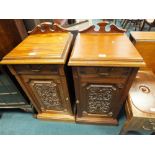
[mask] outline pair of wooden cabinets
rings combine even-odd
[[[41,119],[73,121],[81,123],[113,124],[117,124],[117,118],[123,103],[125,100],[132,82],[135,77],[139,67],[144,65],[143,60],[125,34],[123,30],[119,29],[115,26],[111,25],[111,31],[106,33],[105,28],[108,23],[103,23],[99,24],[100,28],[98,32],[94,31],[94,26],[91,27],[74,37],[71,33],[67,33],[66,31],[56,24],[52,25],[45,23],[36,27],[26,39],[6,56],[3,59],[3,64],[7,64],[9,68],[20,84],[38,112],[37,117]]]

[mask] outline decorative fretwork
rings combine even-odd
[[[40,99],[43,106],[44,107],[48,110],[62,110],[63,108],[62,104],[61,103],[60,96],[57,89],[57,84],[52,81],[45,82],[41,81],[43,82],[37,82],[39,81],[33,83],[33,88],[39,97],[39,99]]]
[[[87,97],[88,103],[88,110],[87,108],[88,113],[97,114],[103,114],[110,115],[111,117],[112,113],[111,108],[112,100],[116,91],[116,88],[114,86],[108,85],[90,85],[86,88],[88,92],[88,99]]]

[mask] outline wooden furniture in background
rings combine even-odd
[[[68,65],[72,66],[73,74],[76,96],[76,101],[77,109],[76,122],[81,123],[108,124],[116,125],[118,122],[117,117],[124,102],[127,96],[130,87],[135,77],[139,67],[143,66],[144,64],[142,57],[138,53],[138,52],[124,33],[125,31],[118,28],[114,25],[109,26],[107,22],[98,24],[99,30],[97,31],[94,30],[95,26],[91,26],[90,28],[86,29],[77,35],[74,45],[73,50],[70,57]]]
[[[72,43],[73,36],[71,33],[67,33],[66,31],[56,24],[54,25],[50,23],[43,23],[39,25],[29,33],[32,33],[22,42],[7,55],[3,59],[2,63],[7,64],[9,68],[12,73],[16,78],[22,87],[32,103],[36,109],[38,113],[37,118],[49,120],[53,120],[74,121],[74,118],[71,103],[72,95],[69,95],[73,92],[68,89],[68,82],[71,81],[70,74],[68,75],[69,70],[65,64],[68,58],[70,50]]]
[[[11,50],[21,42],[27,35],[26,29],[25,29],[23,21],[21,20],[5,19],[1,19],[0,22],[0,58],[2,58],[4,56]]]
[[[141,132],[147,131],[151,133],[155,131],[155,75],[150,71],[141,71],[143,70],[139,71],[136,77],[129,92],[129,94],[128,98],[126,102],[125,109],[127,117],[127,120],[125,124],[120,133],[121,134],[127,134],[129,130],[130,131],[134,131]]]
[[[147,66],[147,70],[148,69],[152,70],[155,74],[155,32],[131,32],[130,34],[130,38],[136,48],[143,58]]]
[[[26,111],[32,111],[32,107],[28,102],[23,96],[25,94],[21,94],[22,90],[20,88],[19,90],[19,85],[14,81],[12,75],[8,73],[5,67],[1,65],[0,68],[0,108],[18,108],[22,109]],[[22,41],[27,35],[27,33],[24,25],[23,20],[19,19],[13,20],[15,19],[1,19],[0,22],[0,59],[2,59],[5,55]]]
[[[141,132],[148,131],[151,133],[155,131],[155,76],[153,72],[151,71],[155,71],[155,65],[154,61],[155,53],[155,33],[153,32],[131,32],[130,38],[133,43],[143,58],[146,64],[146,66],[140,69],[134,81],[130,90],[128,99],[126,102],[125,108],[126,110],[127,120],[125,124],[120,133],[121,134],[127,134],[128,131],[137,131]]]

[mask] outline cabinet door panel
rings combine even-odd
[[[62,88],[60,87],[58,83],[57,83],[53,80],[49,80],[45,81],[41,80],[31,80],[29,83],[30,86],[34,93],[36,97],[40,103],[42,110],[53,110],[62,111],[64,108],[62,102],[62,100],[60,92]]]
[[[80,81],[80,108],[81,108],[79,116],[86,115],[92,116],[95,115],[108,117],[112,117],[114,114],[118,103],[120,99],[121,94],[124,87],[124,80],[123,83],[118,82],[118,83],[113,82],[112,80],[110,83],[108,79],[106,83],[106,81],[101,79],[99,80],[91,78],[88,78],[84,80],[82,78]]]
[[[22,75],[23,81],[24,81],[26,86],[29,90],[30,93],[32,93],[31,96],[33,96],[34,102],[34,104],[37,104],[40,108],[42,112],[54,111],[55,112],[70,111],[69,107],[68,106],[68,100],[69,100],[67,95],[66,99],[67,97],[67,102],[65,99],[64,92],[62,84],[60,77],[56,76],[46,76],[28,75]]]

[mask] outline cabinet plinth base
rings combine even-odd
[[[106,125],[118,125],[118,120],[113,118],[108,118],[104,117],[106,118],[101,117],[103,118],[95,117],[91,117],[87,116],[79,117],[76,116],[76,121],[75,119],[76,123],[92,124],[98,124],[103,125],[101,124]]]
[[[75,122],[75,117],[71,115],[67,114],[60,114],[46,113],[40,113],[36,115],[36,117],[37,119],[53,121],[60,121],[71,122]]]

